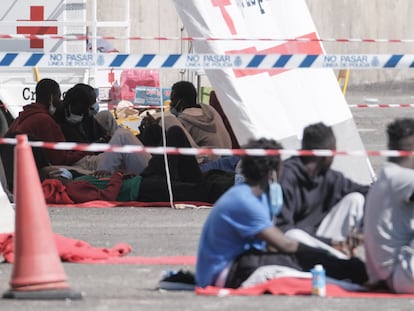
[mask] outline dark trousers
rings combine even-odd
[[[294,255],[288,254],[254,251],[248,251],[237,258],[233,263],[230,269],[226,282],[225,287],[232,288],[237,288],[259,267],[267,265],[278,265],[290,267],[302,271],[309,271],[317,264],[322,264],[326,271],[327,276],[340,280],[347,280],[359,284],[365,283],[368,279],[364,263],[360,259],[355,257],[347,260],[340,259],[323,253],[299,253]]]
[[[294,255],[281,253],[269,252],[263,252],[255,250],[249,250],[234,260],[233,264],[230,268],[226,281],[225,286],[227,288],[236,288],[240,287],[243,282],[258,268],[263,266],[272,265],[277,265],[284,266],[296,269],[301,271],[302,270],[297,261]]]
[[[333,278],[341,280],[346,280],[350,281],[354,283],[361,284],[365,283],[368,279],[368,277],[365,266],[365,263],[358,258],[357,257],[353,257],[349,259],[339,259],[330,255],[314,253],[302,253],[296,255],[299,264],[305,271],[309,271],[317,264],[323,265],[326,271],[326,275]]]
[[[172,181],[191,182],[200,182],[202,179],[202,174],[196,159],[194,155],[172,155],[167,155],[170,175]],[[143,171],[141,175],[143,179],[157,177],[166,177],[165,168],[164,155],[153,155],[144,171]],[[186,136],[181,128],[177,126],[171,126],[166,133],[166,145],[170,147],[185,148],[190,148],[191,146]]]

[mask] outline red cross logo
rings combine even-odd
[[[215,7],[219,7],[222,15],[223,15],[224,21],[226,22],[227,26],[232,34],[234,35],[237,33],[232,19],[229,13],[227,12],[226,7],[227,6],[232,5],[230,1],[231,0],[211,0],[213,6]]]
[[[45,34],[57,34],[58,27],[40,26],[17,26],[16,34],[21,34],[40,35]],[[44,21],[44,6],[30,6],[30,20],[16,20],[19,21]],[[44,48],[44,40],[40,39],[30,39],[30,48]]]
[[[317,39],[316,33],[310,33],[298,38],[299,39],[303,38],[311,40],[307,41],[289,41],[283,44],[277,45],[263,50],[259,50],[255,47],[251,47],[240,50],[234,50],[226,51],[226,54],[262,54],[266,55],[273,54],[324,54],[321,46]],[[231,0],[211,0],[213,7],[219,7],[224,20],[231,34],[237,34],[237,30],[233,21],[226,7],[232,5]],[[289,69],[275,69],[265,70],[249,69],[237,70],[234,70],[236,77],[240,77],[259,74],[265,72],[266,72],[271,76],[276,75],[288,70]]]
[[[316,33],[312,33],[305,35],[296,39],[309,39],[309,41],[289,41],[283,44],[282,44],[262,50],[258,50],[254,47],[250,47],[242,50],[237,50],[227,51],[226,54],[262,54],[266,55],[273,54],[323,54],[322,48],[317,38]],[[249,75],[255,75],[263,72],[267,72],[271,76],[279,74],[290,69],[267,69],[259,70],[245,69],[243,70],[234,70],[236,77],[241,77]]]

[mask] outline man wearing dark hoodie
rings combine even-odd
[[[36,86],[36,102],[28,105],[24,106],[18,117],[13,121],[4,137],[11,137],[17,134],[27,134],[29,138],[47,142],[62,142],[66,141],[60,127],[53,118],[54,113],[60,104],[61,93],[59,84],[54,80],[45,78],[39,81]],[[65,151],[49,149],[44,149],[43,152],[46,162],[55,165],[72,165],[88,153],[77,151]]]
[[[175,115],[192,137],[197,145],[201,147],[220,148],[231,148],[232,144],[230,136],[219,113],[211,106],[197,103],[197,92],[193,84],[187,81],[180,81],[173,84],[171,91],[171,105],[170,103],[171,113]]]
[[[294,156],[284,161],[281,181],[284,197],[284,206],[276,221],[276,226],[292,237],[296,236],[297,239],[310,238],[315,241],[321,241],[337,249],[348,250],[347,242],[352,233],[361,229],[364,209],[365,196],[368,191],[369,187],[354,182],[346,177],[341,173],[330,168],[333,161],[333,156],[326,157],[312,156]],[[325,149],[336,150],[336,140],[332,128],[322,123],[317,123],[308,126],[304,129],[302,143],[302,150]]]

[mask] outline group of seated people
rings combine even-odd
[[[36,85],[36,102],[25,106],[17,118],[13,121],[5,135],[7,137],[14,137],[19,134],[27,134],[31,140],[38,140],[48,142],[105,143],[112,145],[158,146],[163,144],[163,129],[165,133],[165,145],[175,147],[233,148],[231,138],[218,112],[211,106],[197,103],[197,93],[193,84],[186,81],[179,81],[172,86],[170,111],[165,111],[164,127],[159,116],[146,115],[141,123],[139,135],[135,135],[129,130],[118,125],[113,114],[109,110],[99,111],[95,91],[91,86],[80,83],[75,85],[66,92],[62,101],[59,84],[51,79],[43,79]],[[163,155],[152,155],[146,152],[132,153],[69,151],[33,148],[37,165],[48,195],[49,203],[66,203],[52,200],[63,197],[57,191],[67,190],[65,197],[75,203],[91,200],[105,199],[135,201],[161,201],[165,202],[170,200],[166,179],[166,172]],[[190,200],[213,203],[230,185],[231,175],[202,169],[203,165],[213,159],[200,156],[168,155],[168,167],[175,201]],[[10,163],[13,156],[11,147],[2,147],[2,161],[6,168],[13,167]],[[89,192],[78,195],[70,189],[87,183]],[[13,178],[9,176],[7,189],[11,190]],[[121,190],[128,191],[129,196],[119,196]],[[115,174],[122,175],[122,179],[116,178]],[[106,176],[107,182],[100,182]]]
[[[377,181],[370,185],[358,184],[332,168],[333,156],[295,156],[282,161],[280,156],[236,156],[214,159],[189,155],[168,155],[166,162],[161,154],[69,151],[33,148],[36,162],[43,180],[45,196],[54,203],[75,203],[100,199],[132,201],[170,201],[170,193],[167,186],[167,170],[170,179],[174,201],[200,201],[214,204],[202,229],[196,265],[196,284],[201,287],[212,285],[235,288],[251,283],[251,279],[261,279],[260,273],[272,276],[271,267],[285,267],[307,271],[316,264],[323,264],[329,277],[344,279],[373,288],[389,289],[398,292],[414,292],[414,222],[413,218],[414,198],[414,157],[393,157],[388,159]],[[36,102],[26,106],[9,128],[6,138],[25,133],[32,139],[48,142],[108,143],[114,145],[160,146],[165,142],[166,146],[181,147],[233,148],[232,140],[221,117],[212,106],[197,103],[197,94],[192,82],[180,81],[172,86],[170,110],[161,119],[159,115],[149,115],[143,120],[138,137],[119,126],[109,111],[98,112],[94,89],[87,84],[78,84],[68,90],[62,102],[59,84],[52,79],[43,79],[36,85]],[[336,149],[336,139],[332,128],[322,123],[315,123],[303,128],[302,150]],[[387,127],[389,149],[414,151],[414,119],[397,119]],[[281,149],[282,145],[274,140],[262,138],[250,141],[242,148]],[[354,254],[355,247],[364,244],[366,263]],[[236,165],[240,166],[244,181],[234,185]],[[10,157],[10,152],[2,144],[1,157]],[[265,273],[260,267],[270,267]]]
[[[383,167],[377,180],[370,186],[361,185],[351,181],[338,172],[330,168],[333,157],[300,156],[281,161],[280,156],[267,156],[263,157],[246,155],[241,158],[241,167],[245,182],[232,187],[216,202],[203,227],[199,243],[195,280],[199,287],[213,286],[237,288],[241,286],[249,286],[276,276],[281,273],[281,267],[308,272],[314,264],[323,264],[328,277],[360,284],[367,290],[387,290],[399,293],[414,293],[414,157],[409,155],[389,158]],[[414,118],[395,119],[387,128],[389,150],[414,151]],[[305,126],[302,144],[303,150],[320,149],[336,149],[335,137],[331,128],[322,123]],[[281,145],[274,140],[260,139],[251,141],[245,148],[280,149]],[[356,256],[354,251],[357,246],[362,246],[364,256]],[[283,192],[283,201],[274,198],[280,195],[279,186]],[[283,207],[278,206],[283,202]]]

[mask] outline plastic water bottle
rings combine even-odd
[[[243,175],[241,174],[235,174],[235,182],[233,183],[238,184],[243,183],[245,180]]]
[[[312,295],[314,296],[325,297],[326,295],[326,278],[325,271],[322,265],[318,264],[314,266],[315,267],[311,270],[312,276]]]
[[[236,185],[244,182],[245,180],[244,176],[241,171],[241,162],[240,160],[236,166],[235,171],[235,175],[234,184]]]

